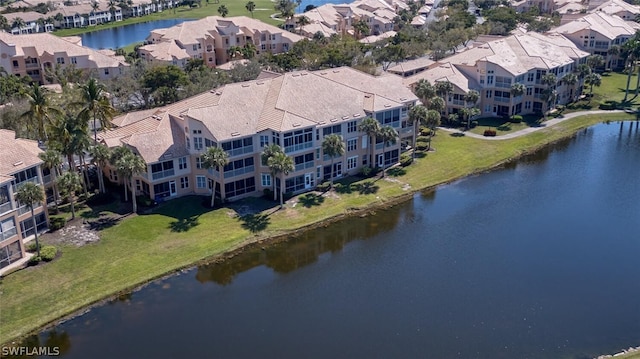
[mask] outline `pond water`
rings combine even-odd
[[[152,30],[160,28],[170,27],[193,19],[166,19],[162,20],[156,20],[147,22],[132,24],[90,32],[79,35],[82,39],[82,45],[95,49],[115,49],[123,47],[136,42],[143,42],[149,35]]]
[[[637,123],[614,124],[591,127],[568,139],[497,171],[467,178],[415,196],[413,200],[364,218],[354,218],[306,233],[284,244],[248,251],[225,263],[202,266],[159,281],[33,337],[28,342],[61,346],[63,358],[505,358],[590,358],[640,344],[640,181],[640,133]]]

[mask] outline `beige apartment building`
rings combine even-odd
[[[35,234],[30,210],[27,206],[20,203],[15,199],[15,194],[22,183],[33,182],[43,186],[44,178],[40,166],[42,162],[37,155],[41,152],[36,141],[16,138],[14,131],[0,129],[0,179],[0,269],[25,259],[25,241],[30,239]],[[42,204],[35,204],[34,209],[38,234],[47,230],[47,214],[46,207]]]
[[[505,37],[497,37],[487,36],[477,39],[473,47],[457,54],[439,61],[436,65],[431,65],[429,69],[404,79],[405,85],[412,86],[422,79],[429,80],[432,84],[441,81],[450,81],[455,89],[448,97],[446,113],[457,113],[463,106],[469,106],[464,99],[469,90],[477,90],[480,94],[480,99],[477,105],[481,112],[481,116],[505,116],[536,113],[551,108],[556,104],[566,104],[579,96],[582,86],[581,82],[571,85],[564,83],[562,78],[576,69],[578,65],[585,62],[589,53],[581,50],[573,43],[560,34],[543,35],[532,33],[518,33]],[[558,94],[555,103],[543,104],[542,94],[546,87],[541,84],[541,78],[547,73],[553,73],[559,81],[554,87]],[[516,83],[525,85],[525,93],[518,96],[511,96],[511,86]]]
[[[321,182],[331,177],[338,178],[358,173],[363,166],[374,165],[385,167],[398,163],[401,149],[401,139],[389,147],[375,140],[371,149],[368,136],[357,129],[360,122],[367,117],[376,118],[381,124],[394,127],[403,138],[411,138],[413,129],[407,124],[408,108],[418,100],[397,76],[388,74],[376,77],[345,67],[335,69],[311,72],[303,71],[288,73],[269,78],[228,85],[162,108],[129,113],[113,120],[115,128],[99,134],[99,140],[110,147],[127,146],[147,162],[147,172],[136,178],[137,193],[147,195],[156,200],[168,199],[189,194],[211,194],[213,179],[216,183],[216,193],[230,200],[259,195],[266,189],[271,189],[275,181],[280,189],[280,180],[273,178],[268,167],[261,162],[261,154],[266,146],[273,144],[281,145],[287,155],[294,159],[295,170],[287,175],[283,186],[285,193],[299,193],[313,189]],[[203,169],[201,157],[207,147],[220,146],[229,154],[229,163],[224,169],[224,177],[217,170]],[[322,139],[329,134],[341,134],[345,144],[345,155],[334,159],[333,169],[330,160],[322,151]],[[105,174],[112,182],[121,182],[113,168],[107,168]]]
[[[147,45],[143,46],[138,49],[140,56],[150,62],[156,62],[183,67],[189,58],[202,59],[207,66],[214,67],[225,63],[233,59],[233,55],[230,50],[243,47],[249,44],[253,44],[258,54],[264,52],[268,52],[276,54],[289,51],[297,41],[302,41],[303,37],[251,18],[243,16],[226,18],[215,16],[211,16],[195,21],[188,21],[169,28],[157,29],[152,31],[146,40]]]
[[[47,33],[18,35],[0,32],[0,64],[8,73],[20,76],[29,76],[33,80],[45,85],[47,82],[44,76],[45,68],[50,68],[58,64],[62,66],[74,65],[78,69],[89,71],[96,77],[102,80],[113,78],[122,74],[125,69],[129,66],[121,56],[111,56],[102,51],[97,51],[81,46],[80,38],[61,38]]]

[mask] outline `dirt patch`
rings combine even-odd
[[[86,244],[98,242],[100,238],[96,230],[92,229],[92,226],[88,223],[84,223],[82,219],[77,219],[67,223],[65,227],[55,232],[46,233],[43,237],[43,242],[56,245],[63,244],[68,244],[78,246],[82,246]]]

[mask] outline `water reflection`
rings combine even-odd
[[[33,335],[26,338],[19,346],[27,348],[26,350],[22,349],[24,355],[2,355],[3,358],[18,359],[25,359],[34,357],[33,353],[46,353],[52,355],[52,356],[63,355],[69,352],[71,348],[71,340],[69,334],[65,331],[60,331],[55,328],[47,332],[43,339],[38,335]],[[5,354],[5,350],[11,354],[11,350],[4,348],[2,354]],[[19,347],[14,347],[15,349],[19,349]]]
[[[391,230],[398,224],[402,213],[408,221],[415,221],[415,215],[407,203],[399,206],[378,211],[377,215],[360,218],[356,217],[326,226],[322,230],[311,231],[289,238],[285,242],[266,247],[254,247],[245,251],[233,258],[222,263],[214,263],[197,267],[196,278],[201,283],[214,282],[223,286],[232,283],[234,276],[255,267],[263,265],[272,269],[278,273],[288,273],[306,265],[316,262],[323,253],[333,253],[341,251],[348,242],[359,240],[364,240]],[[435,190],[423,194],[423,197],[431,200],[435,199]]]

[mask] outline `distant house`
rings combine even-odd
[[[48,217],[46,205],[39,203],[34,205],[34,214],[36,221],[36,227],[34,228],[30,209],[25,205],[20,203],[14,198],[19,187],[26,182],[33,182],[43,187],[45,179],[41,167],[42,162],[37,155],[42,152],[35,141],[16,138],[14,131],[0,129],[0,189],[0,274],[4,268],[16,263],[25,262],[25,243],[30,240],[36,231],[41,232],[46,231],[48,227]]]
[[[46,23],[46,15],[37,12],[29,11],[27,12],[19,12],[3,14],[3,15],[7,20],[10,26],[12,26],[11,33],[15,35],[36,33],[43,32],[50,32],[54,30],[54,23]],[[15,19],[22,19],[25,25],[18,27],[14,27]]]
[[[98,51],[82,46],[79,38],[62,38],[49,34],[38,34],[16,35],[0,32],[0,65],[9,73],[20,76],[30,76],[33,80],[43,84],[47,83],[44,74],[46,68],[50,68],[57,65],[64,66],[74,65],[76,68],[93,72],[95,76],[101,79],[106,79],[119,76],[128,65],[121,56],[110,56],[101,51]]]
[[[159,62],[165,64],[171,64],[183,67],[188,59],[203,59],[206,66],[213,67],[223,64],[233,59],[236,54],[232,52],[244,47],[253,45],[257,54],[264,52],[268,52],[276,54],[289,51],[297,41],[302,41],[303,37],[251,18],[243,16],[226,18],[215,16],[211,16],[195,21],[188,21],[169,28],[157,29],[152,31],[146,40],[147,45],[140,47],[138,51],[141,57],[150,62]]]
[[[261,195],[275,183],[287,193],[299,193],[313,189],[324,180],[356,174],[365,166],[389,167],[399,161],[402,139],[387,146],[377,139],[373,139],[373,149],[369,145],[369,137],[357,128],[363,119],[371,116],[382,125],[393,126],[403,139],[412,137],[412,126],[407,124],[408,110],[418,99],[402,82],[401,78],[391,74],[375,77],[347,67],[342,67],[324,71],[302,71],[283,74],[272,74],[253,81],[231,84],[161,108],[130,113],[113,119],[114,128],[100,133],[98,140],[110,147],[127,146],[147,162],[147,171],[135,178],[137,193],[147,195],[156,200],[169,199],[189,194],[211,195],[211,191],[230,200]],[[261,153],[269,144],[278,144],[294,161],[295,167],[282,184],[261,161]],[[224,177],[216,170],[203,168],[201,156],[208,147],[220,147],[228,153],[230,162],[224,169]],[[340,134],[345,142],[345,155],[332,160],[322,152],[322,140],[329,134]],[[107,167],[104,174],[113,182],[122,182],[114,168]]]

